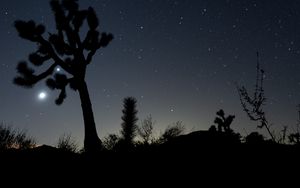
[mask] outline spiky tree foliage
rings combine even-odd
[[[264,94],[263,84],[264,78],[264,70],[260,67],[259,54],[257,51],[257,56],[256,75],[256,80],[255,89],[253,95],[247,91],[247,89],[243,86],[237,86],[238,94],[239,92],[240,101],[244,111],[245,111],[250,119],[250,120],[259,122],[258,128],[263,129],[261,128],[266,128],[266,129],[270,136],[273,141],[275,141],[275,138],[273,134],[270,129],[270,126],[266,118],[266,115],[262,105],[265,105],[266,99],[266,98]]]
[[[137,115],[136,105],[137,101],[135,98],[131,97],[128,97],[124,99],[123,103],[124,109],[122,110],[123,114],[122,119],[123,121],[121,125],[122,127],[121,133],[123,141],[124,147],[132,147],[133,145],[133,140],[137,133],[137,127],[136,123],[138,119],[136,115]]]
[[[66,87],[68,86],[79,93],[81,101],[84,121],[85,135],[84,146],[86,151],[92,151],[97,149],[101,146],[101,142],[97,134],[91,103],[87,86],[85,81],[86,69],[91,62],[97,50],[107,46],[113,38],[113,35],[98,31],[99,22],[94,9],[90,7],[86,10],[79,10],[77,0],[51,0],[50,3],[55,18],[56,26],[56,33],[49,33],[45,34],[45,28],[42,24],[37,24],[33,21],[23,21],[19,20],[15,21],[15,26],[21,38],[25,39],[37,44],[37,50],[29,55],[29,61],[36,67],[43,65],[48,67],[43,73],[36,74],[34,69],[30,68],[25,61],[19,63],[17,67],[18,76],[14,79],[14,83],[25,88],[31,88],[37,83],[47,78],[46,83],[49,88],[55,90],[60,90],[60,94],[55,101],[57,105],[61,105],[66,97]],[[88,30],[84,38],[81,40],[80,30],[85,20],[87,20]],[[55,67],[61,67],[66,74],[58,73],[54,73]]]

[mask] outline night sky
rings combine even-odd
[[[289,125],[291,132],[298,119],[297,106],[300,102],[300,1],[294,0],[153,0],[85,0],[80,2],[80,8],[94,7],[100,21],[100,30],[112,33],[115,37],[109,46],[98,51],[87,71],[87,82],[93,106],[98,133],[101,139],[110,133],[119,133],[121,120],[122,101],[124,97],[133,96],[138,100],[138,116],[140,120],[151,114],[156,123],[155,130],[157,135],[173,122],[182,121],[186,128],[186,132],[207,129],[212,125],[216,112],[221,108],[228,114],[237,115],[231,127],[243,135],[257,130],[256,124],[250,121],[242,110],[235,83],[244,85],[249,89],[254,88],[255,81],[256,51],[260,52],[262,65],[266,72],[265,87],[267,100],[266,107],[267,117],[273,129],[279,130],[285,125]],[[35,51],[36,45],[19,37],[13,25],[16,19],[28,20],[32,19],[39,23],[43,23],[50,32],[55,30],[53,15],[48,1],[34,0],[1,0],[0,5],[0,54],[0,120],[16,128],[28,130],[28,134],[34,137],[39,144],[54,144],[63,133],[71,134],[81,145],[83,138],[83,120],[78,92],[67,90],[68,96],[63,105],[57,107],[54,102],[59,91],[49,91],[43,81],[31,89],[25,89],[11,83],[16,74],[15,67],[20,60],[27,60],[29,53]],[[39,99],[40,92],[46,92],[46,98]]]

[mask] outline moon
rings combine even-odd
[[[42,100],[46,99],[47,95],[47,93],[45,92],[40,92],[38,95],[38,99],[41,100]]]

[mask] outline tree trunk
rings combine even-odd
[[[84,123],[84,148],[86,152],[95,152],[100,150],[102,145],[97,133],[92,107],[87,86],[85,81],[82,81],[78,89],[81,101]]]

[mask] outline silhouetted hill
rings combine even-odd
[[[225,147],[223,146],[235,147],[241,144],[239,136],[232,133],[221,132],[201,131],[196,131],[186,135],[182,135],[174,138],[172,139],[168,142],[164,144],[163,148],[167,150],[182,150],[186,151],[188,150],[192,152],[194,151],[197,152],[202,150],[200,149],[209,149],[220,148],[220,146]]]

